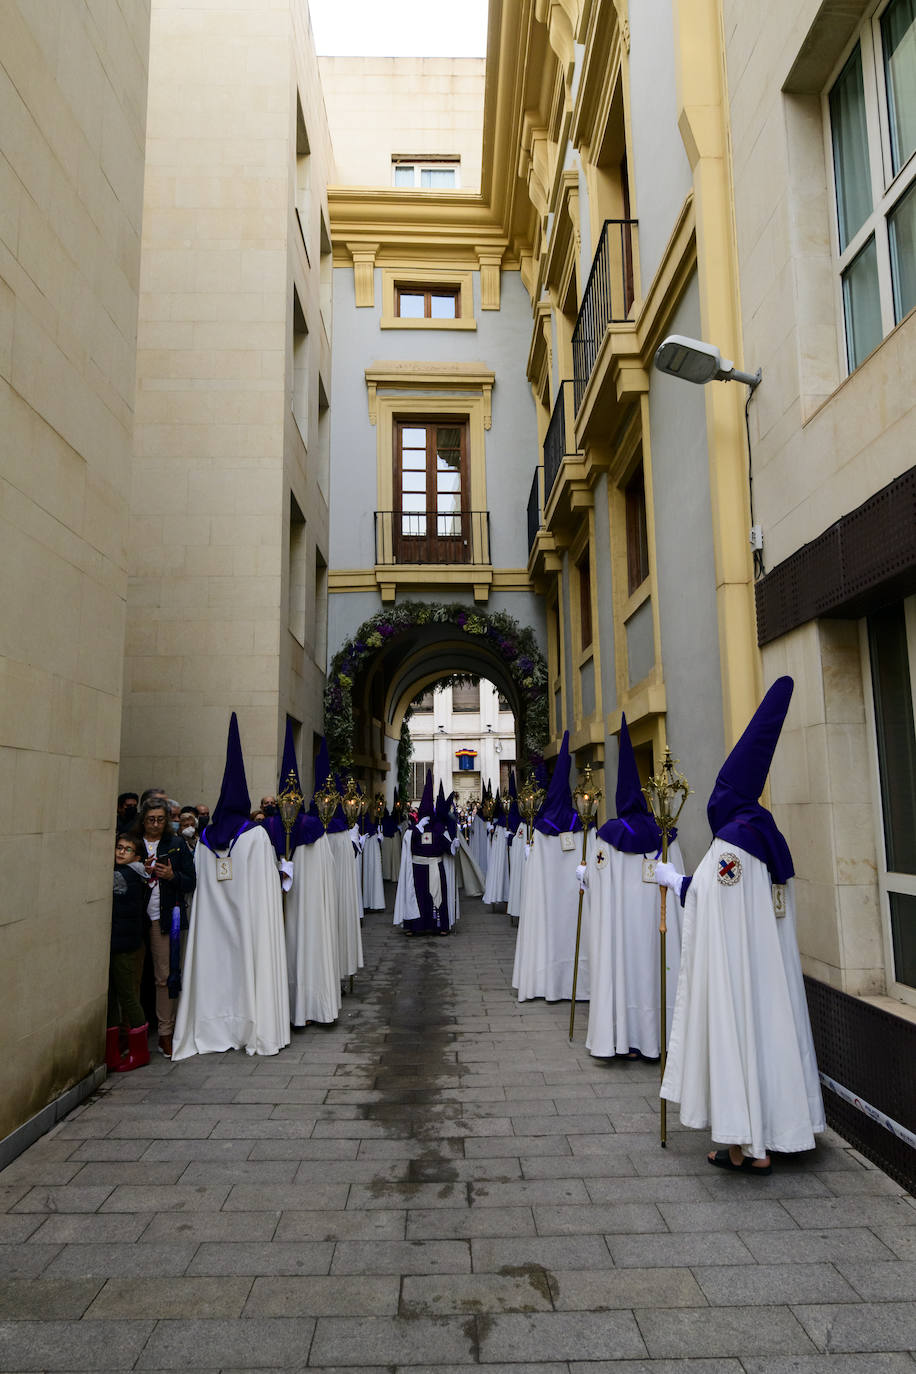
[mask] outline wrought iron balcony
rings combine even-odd
[[[574,440],[568,423],[573,417],[572,408],[567,409],[566,398],[568,391],[572,400],[573,380],[565,379],[560,384],[550,421],[548,425],[543,448],[544,458],[544,503],[546,508],[564,457],[576,453]]]
[[[634,299],[633,272],[633,237],[637,224],[636,220],[605,220],[583,296],[572,339],[575,409],[579,409],[608,325],[626,320]]]
[[[540,493],[539,485],[540,479],[540,467],[535,467],[527,507],[528,550],[530,555],[536,536],[541,526]]]
[[[430,510],[417,512],[375,511],[375,553],[377,566],[469,565],[481,566],[490,564],[489,511],[448,511]]]

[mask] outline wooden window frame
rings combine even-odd
[[[649,575],[648,527],[644,464],[641,458],[624,486],[628,596],[632,596],[643,584]]]
[[[428,320],[435,319],[448,321],[461,319],[462,293],[460,284],[425,284],[396,281],[394,285],[394,297],[395,317],[399,319]],[[401,298],[402,294],[412,296],[422,295],[424,299],[424,315],[421,317],[401,316]],[[454,300],[455,314],[451,317],[433,317],[432,312],[432,297]]]
[[[587,544],[584,551],[576,563],[579,609],[580,653],[584,654],[593,647],[592,605],[591,594],[591,546]]]
[[[471,528],[469,442],[469,416],[443,415],[394,415],[392,533],[397,562],[418,565],[460,564],[471,562],[473,557]],[[404,534],[402,521],[403,469],[403,430],[413,428],[426,430],[426,532],[422,535]],[[460,449],[459,470],[460,483],[459,536],[440,536],[437,531],[438,510],[437,503],[436,431],[440,426],[459,430]],[[438,554],[445,545],[451,545],[452,558],[432,557],[416,557],[422,545],[435,545]],[[430,521],[436,526],[431,532]]]

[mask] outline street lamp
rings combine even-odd
[[[701,386],[713,380],[743,382],[753,390],[762,380],[762,369],[752,374],[738,370],[730,360],[722,358],[717,347],[702,341],[679,335],[671,335],[665,339],[656,351],[654,361],[656,368],[662,372]]]

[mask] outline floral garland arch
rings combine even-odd
[[[405,601],[369,617],[332,657],[324,697],[326,739],[333,768],[343,771],[352,767],[355,725],[352,690],[359,675],[379,649],[405,631],[427,625],[441,624],[491,648],[501,659],[517,689],[521,706],[518,722],[521,760],[533,763],[541,756],[547,741],[547,665],[533,632],[505,612],[484,613],[459,604]]]

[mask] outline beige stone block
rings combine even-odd
[[[51,703],[50,676],[48,672],[31,664],[19,662],[13,658],[0,656],[0,743],[12,747],[43,750],[48,747],[51,724]]]
[[[248,654],[254,652],[264,652],[263,646],[258,643],[258,631],[263,621],[246,618],[236,620],[226,619],[212,620],[206,624],[203,644],[208,655],[229,655]]]
[[[188,472],[170,471],[166,479],[158,469],[138,462],[134,469],[131,505],[134,512],[148,516],[161,516],[165,517],[183,515],[187,507],[188,491]]]
[[[786,647],[787,670],[794,680],[793,707],[802,723],[813,724],[825,721],[825,714],[819,640],[815,623],[809,623],[791,632],[785,637]]]
[[[167,576],[163,578],[157,604],[170,618],[177,612],[197,617],[208,604],[209,598],[210,579],[206,577],[197,577],[186,574],[179,580]]]
[[[65,676],[73,676],[78,658],[79,614],[81,576],[77,570],[24,535],[0,515],[0,584],[5,588],[7,603],[0,638],[0,653]],[[8,489],[0,483],[0,513],[4,507]],[[42,616],[32,614],[35,605],[42,606]]]
[[[234,546],[244,543],[271,544],[277,537],[277,518],[273,515],[248,516],[240,515],[214,517],[210,523],[211,528],[210,539],[212,544],[217,545],[228,544]]]
[[[838,894],[834,884],[810,882],[803,878],[796,878],[796,914],[798,943],[802,957],[818,960],[837,968],[841,966],[841,946],[838,925]]]
[[[815,883],[833,885],[835,881],[835,858],[832,808],[827,802],[784,805],[779,808],[780,816],[798,874]]]
[[[213,608],[224,611],[231,609],[240,612],[259,610],[275,614],[280,601],[281,587],[280,578],[260,577],[209,578],[208,591],[208,604]]]
[[[95,758],[74,757],[70,762],[66,804],[72,816],[79,817],[80,823],[88,829],[113,829],[113,808],[117,792],[117,768],[109,762]]]
[[[826,719],[829,724],[864,722],[864,700],[858,626],[856,621],[823,620],[818,623],[822,662]]]
[[[843,965],[849,973],[879,970],[884,975],[884,943],[877,883],[858,885],[846,885],[839,888],[839,912]]]
[[[178,656],[155,655],[131,658],[127,664],[127,690],[132,693],[146,693],[167,692],[178,688],[182,675],[183,659]]]
[[[770,779],[773,801],[786,804],[807,802],[810,797],[807,752],[805,748],[805,732],[802,728],[790,729],[787,723],[783,728],[770,772]]]
[[[869,746],[864,722],[856,725],[832,724],[823,727],[829,773],[830,796],[839,804],[851,801],[868,802],[872,794],[872,771]]]
[[[42,854],[42,837],[37,835],[0,835],[0,870],[3,874],[3,882],[0,886],[0,925],[4,926],[33,919],[38,909],[38,895],[39,873],[43,863]]]
[[[804,746],[807,757],[809,796],[810,800],[825,799],[835,799],[836,793],[829,763],[827,732],[829,728],[824,725],[807,726],[804,731]]]
[[[82,579],[80,595],[78,659],[76,673],[80,682],[108,692],[118,692],[122,674],[125,608],[124,598],[86,578]]]
[[[874,831],[874,811],[871,805],[852,802],[841,803],[837,801],[833,807],[833,823],[837,883],[859,885],[873,883],[877,877],[877,860],[876,839]]]

